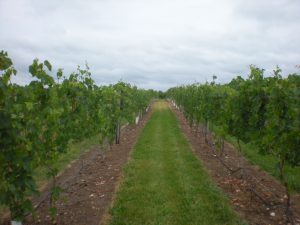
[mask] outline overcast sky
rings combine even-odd
[[[67,74],[75,70],[78,65],[84,65],[86,60],[91,68],[93,77],[97,84],[113,83],[121,80],[135,84],[140,87],[164,90],[175,85],[196,82],[210,81],[213,74],[218,75],[218,82],[227,82],[237,75],[247,76],[249,64],[253,64],[266,69],[266,75],[270,74],[273,68],[278,64],[283,70],[284,74],[300,71],[294,67],[300,64],[300,0],[162,0],[33,0],[0,0],[0,49],[7,50],[19,72],[14,80],[22,85],[30,80],[28,67],[36,57],[42,60],[48,59],[55,69],[62,67]]]

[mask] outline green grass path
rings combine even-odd
[[[216,224],[229,225],[242,224],[238,218],[231,210],[225,197],[220,191],[212,182],[200,162],[194,155],[187,141],[181,132],[176,117],[168,108],[165,102],[157,102],[154,107],[154,113],[145,127],[134,149],[129,163],[124,170],[124,179],[119,190],[113,207],[110,212],[111,216],[110,224],[114,225],[119,224],[142,225],[151,224],[174,225],[178,224],[182,225],[203,224],[211,225]]]

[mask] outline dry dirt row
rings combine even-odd
[[[182,113],[170,104],[171,108],[178,118],[180,126],[182,131],[189,141],[195,154],[199,157],[208,171],[214,181],[228,196],[233,209],[243,218],[247,220],[252,225],[273,225],[286,224],[285,203],[286,200],[285,189],[275,178],[263,171],[257,166],[253,165],[240,155],[230,143],[225,143],[225,147],[222,159],[223,163],[218,158],[217,153],[209,145],[205,143],[204,135],[200,132],[195,132],[195,129],[191,129],[187,121]],[[293,195],[292,202],[296,225],[300,224],[300,195]],[[241,159],[245,168],[243,172],[243,179],[240,179],[242,174],[240,170],[232,174],[225,168],[224,164],[236,170]]]

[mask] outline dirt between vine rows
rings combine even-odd
[[[102,224],[109,216],[108,210],[112,203],[114,194],[122,176],[122,168],[128,160],[130,153],[133,148],[142,129],[150,117],[152,110],[150,108],[137,125],[129,125],[122,129],[121,134],[121,140],[119,145],[114,144],[111,150],[105,151],[101,146],[95,147],[90,151],[81,155],[79,159],[70,164],[57,179],[57,183],[63,190],[56,205],[58,212],[56,220],[58,225],[95,225]],[[34,205],[39,204],[36,214],[37,216],[35,220],[29,215],[24,222],[25,225],[43,225],[52,224],[49,214],[49,194],[50,182],[41,194],[39,198],[33,200]],[[8,222],[3,224],[9,224]]]
[[[228,197],[231,205],[234,210],[251,225],[272,225],[287,224],[286,219],[285,206],[286,198],[284,186],[277,180],[275,178],[263,171],[258,166],[253,165],[249,162],[235,150],[233,146],[226,142],[222,158],[210,145],[205,143],[203,132],[195,132],[195,128],[191,129],[183,114],[177,109],[170,104],[170,107],[177,116],[181,129],[184,134],[189,141],[195,154],[200,158],[213,180],[223,191]],[[295,224],[300,225],[300,195],[292,195],[292,206],[295,220]],[[244,166],[244,171],[240,170],[232,174],[230,174],[228,169],[226,169],[219,159],[219,156],[223,161],[223,163],[233,170],[238,169],[239,162],[242,162]]]

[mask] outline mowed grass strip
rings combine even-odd
[[[153,114],[149,121],[146,125],[133,151],[131,160],[124,170],[124,180],[117,195],[115,203],[110,212],[111,214],[110,225],[117,225],[126,224],[135,225],[157,224],[170,225],[179,225],[205,224],[209,225],[218,224],[227,225],[242,224],[240,220],[231,210],[225,197],[220,191],[212,182],[200,162],[194,155],[187,141],[180,131],[176,117],[168,108],[166,102],[160,101],[155,104]]]

